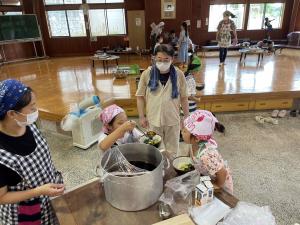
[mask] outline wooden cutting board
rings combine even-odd
[[[161,222],[153,224],[151,225],[195,225],[195,224],[190,218],[187,214],[183,214],[178,216],[177,216]]]

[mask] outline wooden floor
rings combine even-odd
[[[134,94],[136,90],[136,84],[135,77],[129,77],[126,79],[115,79],[109,74],[104,74],[102,64],[96,62],[95,69],[91,65],[90,57],[73,57],[71,58],[58,58],[5,65],[0,68],[0,80],[14,78],[19,79],[34,89],[37,94],[40,113],[42,118],[59,121],[63,116],[69,112],[70,104],[78,102],[85,97],[96,94],[99,95],[101,100],[104,105],[114,102],[128,108],[135,114],[135,99]],[[232,102],[236,102],[242,109],[254,109],[256,103],[250,102],[268,99],[282,99],[287,100],[300,97],[300,51],[294,50],[284,50],[282,54],[274,56],[265,56],[264,60],[261,65],[257,65],[257,56],[248,56],[244,64],[239,62],[239,55],[228,57],[225,68],[218,68],[218,57],[203,58],[201,76],[197,78],[197,82],[205,82],[205,88],[202,99],[202,107],[215,111],[222,110],[226,111],[226,107],[231,107]],[[147,68],[149,66],[150,58],[146,56],[130,55],[132,56],[122,56],[119,64],[139,64],[141,68]],[[241,100],[247,102],[245,108],[240,104]],[[225,103],[225,109],[223,105],[213,105],[216,103]],[[110,69],[111,72],[115,68],[112,62]]]

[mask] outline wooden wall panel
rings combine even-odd
[[[145,7],[144,0],[125,0],[125,6],[126,10],[144,10]]]
[[[180,25],[182,21],[187,19],[191,20],[191,26],[190,35],[193,42],[200,45],[204,45],[210,40],[215,40],[215,32],[207,32],[208,28],[205,24],[206,18],[210,17],[209,16],[209,5],[213,3],[232,2],[237,3],[237,2],[250,4],[250,0],[236,0],[232,1],[226,0],[216,0],[212,1],[208,0],[189,0],[181,1],[177,0],[177,18],[173,20],[164,20],[165,24],[165,32],[175,28],[178,34],[180,30]],[[149,37],[151,31],[150,24],[153,22],[157,23],[162,20],[160,20],[160,0],[152,1],[154,0],[145,0],[146,24],[146,37]],[[292,10],[294,0],[285,0],[286,4],[285,9],[282,29],[273,31],[272,36],[273,39],[282,39],[286,38],[289,29],[290,17]],[[257,40],[265,37],[265,32],[262,30],[255,30],[251,31],[243,30],[238,32],[238,38],[249,38],[253,40]],[[197,19],[200,19],[202,27],[198,28],[196,27]],[[147,47],[150,43],[149,38],[147,38]]]
[[[106,46],[113,48],[120,45],[124,45],[123,36],[99,37],[96,42],[90,42],[89,37],[77,38],[50,38],[49,36],[43,0],[37,0],[33,1],[24,1],[24,9],[25,13],[33,13],[37,14],[38,19],[42,32],[45,44],[46,52],[48,56],[60,56],[83,55],[92,54],[94,51]],[[215,40],[215,32],[208,32],[204,21],[209,17],[209,5],[213,2],[230,2],[231,0],[177,0],[177,6],[176,19],[164,20],[166,24],[164,31],[169,31],[174,28],[179,35],[181,21],[191,20],[190,35],[194,43],[201,45],[205,45],[210,40]],[[146,38],[147,45],[149,48],[149,38],[151,30],[150,25],[153,22],[157,23],[161,21],[161,0],[125,0],[125,10],[145,10]],[[285,11],[285,16],[283,22],[283,28],[280,30],[274,30],[272,34],[272,39],[281,39],[286,38],[286,36],[289,31],[293,6],[294,1],[300,1],[298,0],[285,0],[286,4]],[[8,50],[9,53],[8,58],[13,58],[17,55],[20,57],[24,57],[33,54],[33,49],[27,44],[18,47],[15,46]],[[261,30],[250,31],[244,30],[238,32],[238,38],[249,38],[253,40],[256,40],[264,38],[265,32]],[[300,6],[297,13],[297,17],[294,30],[300,30]],[[248,4],[254,0],[232,0],[234,2],[245,2]],[[201,20],[201,28],[196,28],[197,20]],[[38,49],[39,53],[42,49]]]
[[[297,1],[299,2],[298,7],[296,18],[296,20],[295,27],[293,31],[300,31],[300,0]],[[296,1],[298,0],[296,0],[294,0]]]

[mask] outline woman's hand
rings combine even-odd
[[[239,41],[235,38],[233,41],[233,46],[236,46],[238,42]]]
[[[57,184],[50,183],[43,185],[36,188],[36,193],[37,191],[38,195],[42,195],[52,197],[58,196],[63,194],[65,189],[65,188],[64,184]]]
[[[144,128],[148,128],[149,126],[149,125],[148,121],[146,117],[142,117],[141,119],[140,117],[140,125]]]

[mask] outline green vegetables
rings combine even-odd
[[[190,163],[183,163],[179,165],[178,169],[185,172],[190,171],[193,169],[193,165]]]
[[[157,140],[148,138],[144,140],[145,145],[146,144],[155,145],[159,143],[160,141],[156,139]]]

